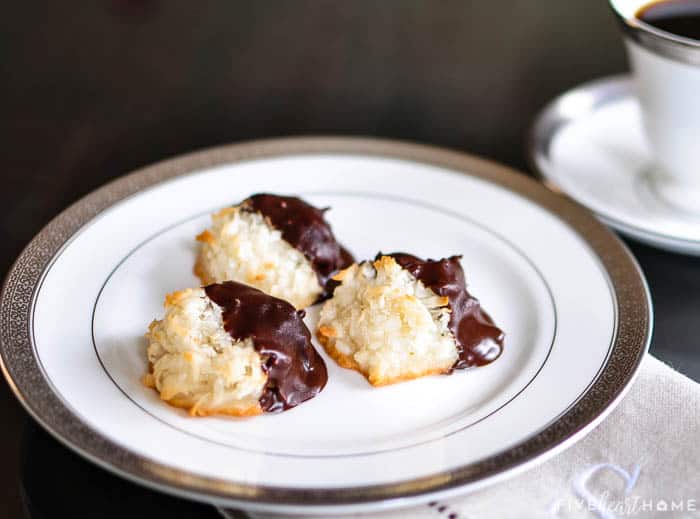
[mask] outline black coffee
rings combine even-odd
[[[700,0],[661,0],[650,3],[637,10],[636,17],[646,23],[664,31],[683,37],[700,40]]]

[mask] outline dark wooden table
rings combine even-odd
[[[0,20],[0,101],[2,108],[0,167],[0,272],[5,272],[30,238],[61,209],[108,180],[162,158],[215,144],[272,136],[307,134],[373,135],[438,144],[483,155],[526,171],[525,134],[537,111],[556,94],[587,80],[627,69],[616,25],[604,0],[505,0],[479,1],[355,0],[233,1],[209,2],[138,0],[99,0],[86,2],[6,2]],[[75,456],[36,426],[20,407],[4,382],[0,382],[0,517],[19,517],[27,508],[33,517],[217,517],[211,508],[152,493],[110,475]],[[656,327],[653,353],[700,381],[700,260],[670,254],[630,243],[650,282],[656,309]]]

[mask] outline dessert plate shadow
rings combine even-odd
[[[245,143],[206,150],[144,168],[95,191],[60,214],[26,247],[7,277],[0,302],[0,349],[4,374],[23,405],[48,430],[68,446],[108,470],[162,491],[227,506],[305,514],[361,511],[411,505],[478,489],[541,462],[585,435],[619,402],[635,375],[651,337],[651,305],[646,284],[637,264],[621,242],[583,208],[510,169],[461,153],[394,141],[342,138],[301,138]],[[490,366],[378,388],[371,387],[359,373],[338,367],[315,341],[329,368],[329,385],[315,398],[287,412],[246,419],[194,418],[161,402],[157,394],[140,383],[146,368],[144,331],[152,319],[161,315],[164,294],[198,284],[192,272],[196,251],[194,236],[206,227],[211,213],[257,192],[299,195],[314,205],[332,207],[326,214],[339,240],[361,260],[379,252],[402,251],[433,259],[460,253],[470,292],[479,298],[506,334],[504,354]],[[309,309],[306,323],[313,331],[320,307]]]

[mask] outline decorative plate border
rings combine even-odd
[[[464,486],[480,487],[548,458],[581,438],[604,418],[625,393],[637,372],[651,339],[652,327],[652,308],[648,288],[640,268],[625,246],[584,208],[510,168],[466,154],[425,145],[378,139],[333,137],[304,137],[256,141],[213,148],[156,163],[111,182],[79,200],[52,220],[26,247],[10,270],[0,295],[0,366],[10,386],[27,411],[61,442],[102,467],[145,485],[167,492],[216,503],[259,509],[282,509],[310,513],[309,507],[349,511],[381,500],[381,508],[406,505],[413,501],[455,494]],[[192,474],[155,462],[126,450],[104,437],[77,418],[60,400],[44,377],[33,351],[29,326],[37,284],[54,256],[80,228],[105,209],[143,189],[168,179],[222,164],[297,154],[355,154],[387,157],[419,162],[462,172],[508,189],[544,208],[570,226],[597,255],[609,276],[618,305],[618,326],[612,351],[604,367],[585,395],[557,420],[535,435],[506,451],[477,462],[444,473],[391,484],[345,488],[304,489],[247,485]]]

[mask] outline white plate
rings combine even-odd
[[[587,83],[567,92],[550,103],[539,115],[533,127],[529,150],[532,162],[547,184],[562,191],[590,209],[603,221],[624,234],[642,242],[664,249],[687,254],[700,255],[700,216],[690,213],[659,194],[652,179],[654,168],[652,152],[644,134],[640,107],[635,93],[633,81],[628,76],[616,76]]]
[[[86,457],[133,480],[167,491],[212,502],[264,510],[318,512],[362,510],[412,504],[481,487],[547,457],[581,437],[609,412],[631,382],[651,336],[651,307],[645,283],[633,259],[616,238],[579,206],[500,166],[450,151],[386,141],[318,138],[266,141],[215,149],[158,164],[105,186],[62,213],[30,243],[8,276],[2,298],[2,358],[7,379],[27,409],[53,434]],[[326,356],[330,382],[318,397],[288,412],[247,419],[193,418],[163,403],[139,381],[146,368],[144,332],[150,320],[161,315],[164,294],[198,284],[191,272],[196,249],[193,237],[207,225],[210,212],[261,191],[298,194],[316,205],[333,207],[327,214],[339,239],[360,258],[372,257],[378,251],[402,251],[435,258],[461,253],[470,288],[506,334],[504,355],[488,367],[373,389],[358,372],[342,369]],[[319,308],[308,311],[307,323],[313,328]]]

